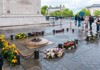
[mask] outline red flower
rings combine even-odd
[[[65,44],[68,44],[70,42],[65,42]]]

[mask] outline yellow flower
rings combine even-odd
[[[11,59],[13,60],[10,62],[15,63],[18,61],[16,59]]]
[[[9,45],[5,45],[5,48],[8,49],[9,49]]]
[[[5,48],[2,48],[3,51]]]
[[[9,42],[5,41],[3,42],[4,46],[8,45],[8,43]]]
[[[15,50],[16,46],[15,44],[14,44],[12,44],[12,48],[14,48]]]
[[[0,38],[3,39],[5,38],[4,35],[0,34]]]
[[[14,59],[16,59],[16,56],[14,56]]]
[[[0,40],[3,42],[6,40],[2,39]]]
[[[14,53],[18,54],[18,51],[16,50],[14,50]]]

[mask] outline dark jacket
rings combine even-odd
[[[84,19],[85,18],[81,17],[81,21],[84,21]]]
[[[94,22],[94,19],[91,15],[89,18],[89,22],[92,23]]]
[[[75,17],[75,20],[78,20],[77,14]]]
[[[81,20],[80,16],[76,17],[78,18],[78,21],[82,21]]]

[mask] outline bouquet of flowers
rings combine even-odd
[[[27,37],[26,34],[22,33],[20,33],[16,35],[15,38],[18,39],[23,39]]]
[[[47,49],[45,53],[45,56],[44,57],[48,59],[57,58],[61,57],[64,53],[64,47],[63,49],[59,48],[50,48],[52,49]]]
[[[68,50],[70,50],[77,47],[77,43],[74,41],[68,41],[64,43],[64,48]]]
[[[97,38],[98,37],[94,34],[86,36],[86,39],[84,40],[89,41],[95,41]]]
[[[2,49],[1,53],[4,58],[8,60],[7,61],[13,65],[13,66],[17,64],[17,60],[16,55],[17,57],[18,51],[17,52],[16,48],[15,44],[9,44],[4,38],[4,36],[3,38],[1,34],[0,36],[0,43],[2,44],[1,47],[2,45],[1,49]]]

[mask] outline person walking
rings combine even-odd
[[[76,17],[78,18],[78,27],[81,27],[81,17],[80,16]]]
[[[84,16],[81,16],[81,28],[83,32],[84,30]]]
[[[94,21],[94,19],[90,14],[89,19],[90,31],[92,31],[92,24]]]
[[[75,26],[77,26],[77,22],[78,18],[76,14],[75,16]]]
[[[96,29],[97,33],[100,32],[100,16],[98,16],[97,19],[96,25]]]
[[[85,16],[84,20],[85,26],[85,31],[88,32],[88,28],[89,18],[88,16]]]

